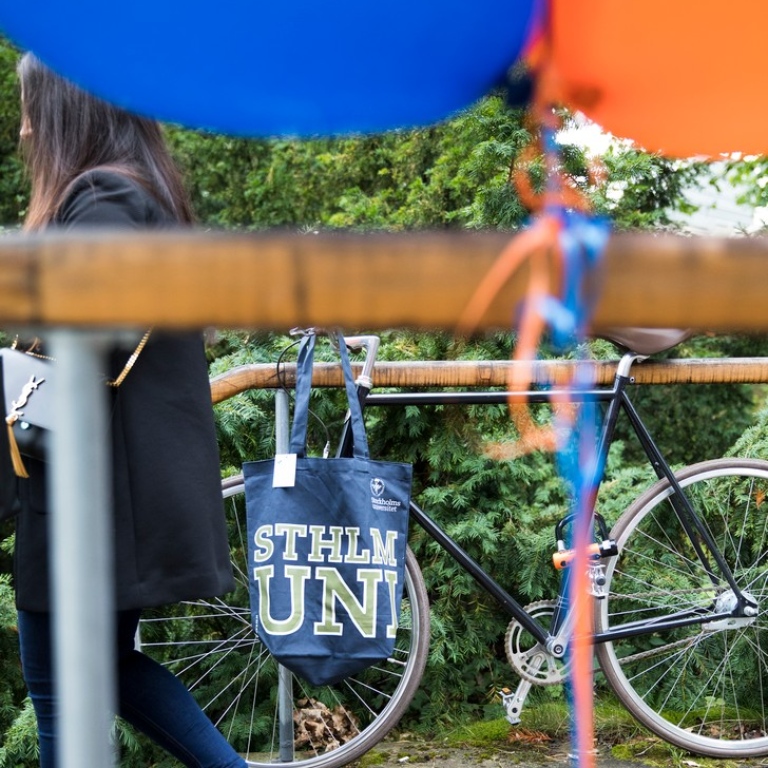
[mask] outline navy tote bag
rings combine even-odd
[[[318,458],[305,456],[315,334],[302,338],[297,365],[296,398],[289,453],[270,460],[244,463],[250,566],[249,582],[253,625],[263,643],[281,664],[315,685],[334,683],[388,657],[393,652],[403,586],[412,471],[408,464],[370,460],[362,413],[342,335],[338,336],[354,442],[353,456],[346,458]]]

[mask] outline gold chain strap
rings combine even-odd
[[[119,387],[123,382],[134,365],[149,339],[152,332],[152,327],[143,334],[143,335],[132,354],[129,357],[121,372],[115,379],[106,380],[106,385],[115,388]],[[47,360],[54,361],[54,358],[34,351],[38,346],[41,341],[36,338],[25,352],[25,353],[37,358]],[[11,349],[18,349],[18,335],[11,344]]]
[[[36,337],[33,341],[28,349],[23,353],[41,359],[54,361],[52,357],[33,351],[40,345],[40,339]],[[10,349],[17,350],[19,346],[19,338],[17,334],[12,343]]]
[[[108,386],[115,388],[119,387],[123,382],[132,368],[148,341],[152,332],[151,328],[146,331],[132,354],[131,354],[121,372],[115,379],[109,380],[106,382]]]

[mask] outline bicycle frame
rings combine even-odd
[[[755,606],[743,594],[708,531],[696,513],[627,394],[631,367],[641,356],[627,353],[620,361],[612,387],[571,392],[562,390],[533,390],[522,392],[446,392],[371,394],[370,367],[357,383],[360,401],[367,407],[374,406],[430,405],[441,404],[506,404],[511,395],[527,398],[528,402],[545,404],[564,399],[579,403],[592,401],[605,404],[602,426],[597,447],[599,465],[603,467],[621,413],[625,414],[658,478],[668,481],[672,490],[670,498],[675,513],[713,585],[725,579],[737,599],[736,609],[723,613],[700,609],[682,611],[652,622],[634,622],[594,635],[594,643],[601,643],[730,617],[747,615],[744,609]],[[412,518],[489,594],[539,642],[555,657],[562,657],[566,651],[568,617],[566,587],[567,579],[562,579],[556,614],[550,631],[534,618],[454,540],[413,501],[410,507]],[[351,432],[345,425],[337,456],[351,455]]]

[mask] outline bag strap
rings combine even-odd
[[[119,388],[136,362],[139,356],[148,342],[153,330],[151,327],[142,336],[133,352],[129,357],[122,370],[116,378],[105,380],[106,385],[113,388]],[[54,358],[34,351],[40,344],[40,339],[36,337],[29,348],[26,350],[19,350],[18,345],[19,340],[17,335],[10,348],[11,349],[44,360],[55,362]]]
[[[349,409],[349,415],[353,436],[353,456],[360,458],[369,459],[368,443],[363,420],[362,409],[354,379],[343,333],[338,332],[337,337],[342,366]]]
[[[290,444],[290,452],[302,457],[306,456],[306,447],[313,362],[316,336],[313,332],[303,337],[300,345],[296,371],[296,394]],[[346,391],[353,437],[353,455],[358,458],[370,458],[361,408],[343,335],[340,331],[337,336]]]
[[[136,362],[139,356],[148,342],[152,332],[152,327],[145,332],[135,348],[134,352],[130,355],[121,372],[115,379],[108,379],[106,382],[107,386],[114,388],[119,388]]]
[[[291,432],[290,447],[289,451],[303,458],[306,454],[306,442],[308,423],[312,370],[315,342],[315,333],[310,333],[302,337],[300,344],[296,370],[295,397],[294,412]]]

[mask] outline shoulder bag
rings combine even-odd
[[[48,436],[55,424],[51,393],[55,376],[55,367],[51,358],[31,351],[23,351],[15,347],[0,349],[0,376],[7,429],[8,451],[14,472],[18,477],[27,478],[28,474],[24,465],[23,457],[46,461]],[[108,386],[119,387],[122,383],[149,339],[151,331],[146,331],[117,378],[106,382]]]
[[[251,571],[249,577],[253,625],[262,641],[279,662],[314,685],[335,683],[391,655],[394,648],[404,577],[412,469],[408,464],[370,460],[362,413],[342,335],[338,336],[354,441],[353,456],[346,458],[316,458],[305,455],[315,335],[302,339],[297,366],[296,398],[289,453],[271,460],[244,463],[244,472]]]

